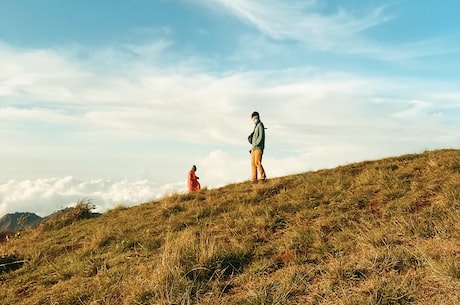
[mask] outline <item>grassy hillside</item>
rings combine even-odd
[[[0,252],[3,262],[26,261],[22,264],[0,268],[0,304],[210,304],[260,305],[270,304],[460,304],[460,150],[443,150],[347,165],[336,168],[272,179],[261,185],[243,183],[186,195],[176,195],[130,208],[118,207],[95,219],[85,219],[85,205],[66,218],[56,219],[35,229],[23,232],[20,238],[0,244]]]

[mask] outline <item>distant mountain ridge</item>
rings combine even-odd
[[[7,214],[0,219],[0,231],[14,232],[28,228],[32,228],[37,226],[41,223],[47,223],[51,222],[62,221],[69,218],[69,216],[71,220],[73,217],[82,218],[89,218],[98,217],[102,215],[99,213],[95,213],[91,212],[92,207],[85,205],[90,203],[83,202],[83,206],[77,204],[77,207],[69,207],[55,212],[43,218],[33,213],[27,212],[19,212]]]
[[[11,232],[26,228],[34,227],[42,221],[41,217],[33,213],[25,212],[27,213],[20,213],[19,212],[15,213],[7,214],[0,219],[0,231],[11,231]]]

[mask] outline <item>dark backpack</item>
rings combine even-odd
[[[248,137],[248,141],[251,145],[252,143],[252,141],[254,133],[253,131]]]

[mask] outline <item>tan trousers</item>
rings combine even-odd
[[[257,181],[258,175],[259,172],[260,176],[260,177],[263,181],[266,177],[264,169],[262,165],[262,160],[263,150],[257,149],[253,149],[251,152],[251,161],[252,175],[251,180],[253,181]]]

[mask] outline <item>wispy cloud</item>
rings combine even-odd
[[[359,9],[355,6],[342,3],[336,7],[327,7],[327,1],[303,0],[284,1],[280,0],[201,0],[200,3],[231,14],[259,31],[265,37],[283,42],[293,41],[302,45],[308,50],[340,55],[361,56],[371,59],[392,63],[396,62],[403,67],[415,69],[429,66],[424,60],[435,57],[447,56],[455,60],[460,51],[457,45],[458,37],[456,33],[444,36],[408,38],[404,40],[383,40],[374,36],[373,29],[387,25],[396,19],[406,18],[398,15],[398,4],[392,3],[385,3],[372,7],[368,7]],[[247,48],[245,56],[255,55],[258,59],[263,54],[270,56],[272,51],[289,56],[293,51],[290,46],[279,43],[273,43],[262,38],[251,36],[243,41],[240,52]]]
[[[242,20],[252,25],[266,35],[274,39],[283,39],[299,41],[313,48],[323,50],[331,50],[339,46],[344,46],[347,41],[352,41],[346,48],[350,48],[360,36],[362,32],[385,22],[390,18],[384,14],[384,6],[378,7],[370,11],[358,14],[350,12],[343,8],[339,8],[335,12],[327,14],[321,12],[321,4],[317,1],[312,0],[310,1],[249,0],[220,0],[216,2]],[[202,0],[202,2],[212,6],[214,1]]]
[[[425,118],[428,112],[432,105],[429,103],[423,101],[415,100],[410,102],[408,106],[410,106],[408,108],[394,114],[392,115],[398,118],[407,119],[409,120]]]
[[[351,51],[360,54],[366,54],[371,57],[380,59],[389,62],[395,62],[406,67],[414,67],[419,66],[425,69],[436,70],[436,68],[444,69],[445,67],[432,66],[430,61],[435,60],[439,65],[443,65],[444,60],[439,60],[439,58],[445,58],[447,63],[449,58],[456,59],[460,53],[460,49],[454,42],[458,40],[458,37],[448,36],[444,37],[430,38],[404,42],[394,44],[370,43],[357,46]]]

